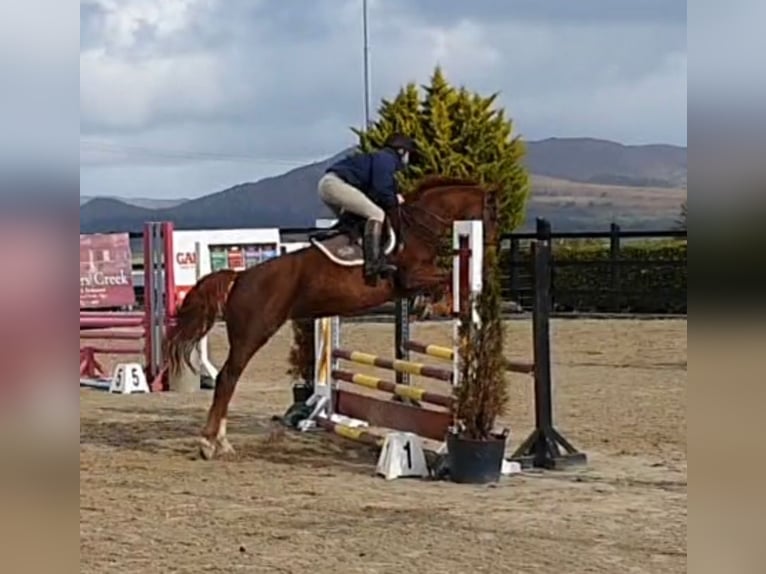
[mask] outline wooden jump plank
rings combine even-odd
[[[334,411],[339,414],[366,421],[373,426],[414,433],[420,436],[439,441],[444,441],[449,427],[453,422],[450,413],[446,412],[416,407],[386,399],[379,399],[354,393],[342,389],[338,389],[333,392],[336,403]]]

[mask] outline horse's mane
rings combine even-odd
[[[480,185],[477,181],[469,179],[435,175],[430,175],[420,179],[411,193],[412,198],[420,198],[424,193],[437,187],[476,187]]]

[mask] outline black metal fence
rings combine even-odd
[[[687,258],[685,249],[668,249],[652,257],[625,256],[625,246],[637,241],[687,240],[687,230],[627,231],[614,224],[606,231],[570,232],[554,232],[547,221],[538,219],[536,232],[513,233],[502,236],[500,242],[504,281],[503,298],[512,301],[523,310],[531,310],[534,302],[534,284],[532,279],[529,243],[535,240],[549,240],[554,247],[551,262],[551,290],[553,311],[557,313],[571,312],[685,314],[687,309],[686,267]],[[590,245],[592,249],[571,249],[573,244]],[[574,281],[573,277],[591,279]]]
[[[686,252],[677,251],[678,257],[644,258],[624,257],[624,247],[636,241],[687,240],[687,230],[630,231],[613,224],[608,231],[554,232],[547,221],[539,219],[536,231],[505,234],[500,239],[500,254],[502,267],[504,308],[508,311],[520,310],[532,311],[535,294],[529,245],[536,240],[550,241],[553,247],[551,276],[552,310],[555,314],[570,313],[650,313],[655,314],[686,313],[687,306],[686,271],[687,261]],[[594,250],[594,257],[572,256],[572,251],[561,247],[579,243],[602,244],[604,249]],[[367,314],[393,319],[395,306],[391,302]],[[570,280],[573,275],[599,279],[593,282],[596,287],[584,282],[575,284]],[[652,283],[633,280],[638,275],[652,275],[656,280]],[[135,285],[139,306],[143,295],[142,285]],[[297,231],[304,235],[312,230],[302,229]],[[141,237],[139,233],[132,237],[134,241]]]

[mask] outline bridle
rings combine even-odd
[[[401,249],[404,249],[405,236],[408,231],[421,238],[426,245],[436,249],[438,254],[447,255],[452,254],[451,240],[446,246],[443,240],[444,231],[452,226],[452,221],[415,202],[399,204],[393,209],[396,214],[396,223],[395,230],[399,238]],[[482,189],[482,218],[486,225],[491,214],[491,209],[487,204],[487,192]],[[485,234],[485,243],[488,238]]]

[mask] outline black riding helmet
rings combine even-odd
[[[400,150],[412,153],[416,152],[416,146],[413,139],[405,135],[397,133],[394,133],[386,139],[385,146],[396,150]]]

